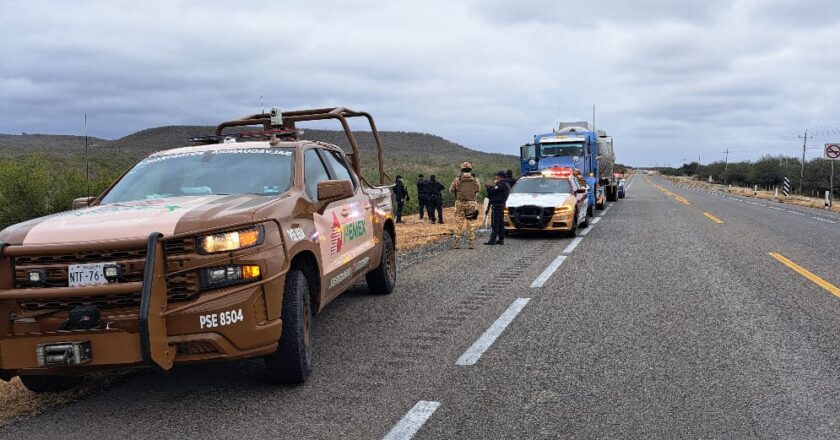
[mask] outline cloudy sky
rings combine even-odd
[[[113,139],[143,128],[177,124],[209,124],[258,111],[262,93],[265,105],[291,109],[340,105],[372,112],[382,130],[431,132],[476,149],[513,154],[536,133],[548,131],[560,120],[591,119],[592,105],[597,107],[596,124],[614,136],[618,161],[635,165],[678,164],[685,160],[723,160],[723,150],[732,150],[731,160],[751,159],[768,154],[801,154],[800,134],[807,128],[818,135],[809,144],[840,140],[840,7],[837,0],[574,1],[531,0],[389,1],[272,1],[237,7],[232,1],[82,1],[64,2],[0,0],[0,133],[82,133],[83,114],[88,113],[90,134]],[[821,154],[815,147],[809,157]]]

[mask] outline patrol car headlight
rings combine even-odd
[[[264,230],[262,226],[256,226],[251,228],[235,231],[204,236],[199,238],[200,250],[204,253],[213,253],[237,250],[255,246],[262,243],[264,234]]]

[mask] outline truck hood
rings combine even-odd
[[[533,206],[548,207],[558,207],[565,203],[568,200],[574,197],[570,194],[543,194],[521,193],[514,194],[510,194],[505,206],[510,207]]]
[[[156,231],[168,235],[252,220],[255,210],[277,198],[252,195],[211,195],[207,196],[191,196],[107,204],[64,212],[36,219],[10,227],[0,233],[0,240],[10,244],[34,245],[143,238]]]

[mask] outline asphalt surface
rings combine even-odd
[[[775,252],[833,286],[840,286],[840,224],[821,211],[751,202],[686,188],[641,175],[634,177],[625,198],[613,204],[574,247],[571,239],[554,237],[508,237],[505,246],[416,252],[400,260],[398,291],[387,297],[370,295],[364,287],[356,288],[329,306],[317,319],[315,373],[303,387],[277,387],[266,384],[260,360],[181,367],[167,374],[145,373],[88,399],[0,429],[0,438],[382,438],[387,435],[421,438],[562,438],[571,437],[840,438],[840,298],[769,254]],[[540,277],[551,266],[557,271]]]

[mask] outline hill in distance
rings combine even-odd
[[[406,175],[419,173],[449,175],[456,173],[461,161],[471,161],[476,170],[481,170],[518,169],[518,156],[483,152],[470,149],[435,135],[412,132],[379,131],[384,148],[386,173],[393,176],[399,173]],[[115,140],[88,138],[90,154],[100,156],[110,154],[123,158],[137,160],[152,152],[191,145],[188,138],[213,134],[214,126],[165,126],[142,130]],[[0,157],[11,157],[37,153],[49,156],[56,155],[80,157],[84,151],[85,140],[83,136],[32,134],[11,135],[0,133]],[[376,150],[372,134],[368,131],[353,131],[360,148],[365,172],[369,176],[376,163]],[[342,131],[304,129],[303,139],[322,141],[338,145],[351,153],[349,142]]]

